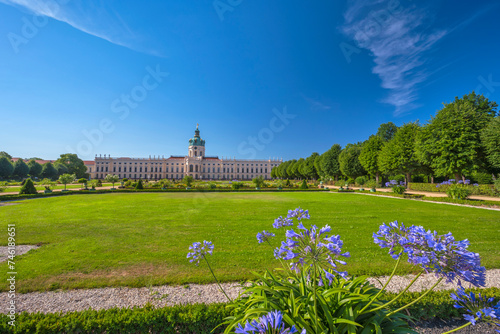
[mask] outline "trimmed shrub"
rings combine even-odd
[[[446,195],[447,194],[449,198],[456,199],[466,199],[470,196],[472,192],[469,188],[468,186],[460,184],[451,184],[446,191]]]
[[[400,195],[405,193],[406,191],[406,187],[402,185],[395,185],[391,187],[393,188],[392,189],[393,193],[397,194],[401,194]]]
[[[493,183],[493,179],[491,174],[487,173],[476,172],[472,177],[478,184],[491,184]]]
[[[32,180],[29,177],[24,183],[20,190],[19,194],[22,195],[37,194],[37,191]]]
[[[364,176],[360,176],[355,179],[355,184],[359,186],[363,186],[366,182],[366,180]]]
[[[231,189],[237,190],[241,188],[242,186],[243,188],[243,183],[241,182],[233,182],[231,185]]]
[[[139,180],[135,186],[135,189],[138,190],[144,189],[144,187],[142,181],[143,180]]]
[[[308,189],[308,186],[306,180],[303,180],[299,188],[300,189]]]

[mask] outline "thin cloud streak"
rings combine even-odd
[[[114,11],[108,11],[102,7],[96,7],[90,2],[86,2],[84,6],[94,7],[88,12],[97,13],[96,17],[91,17],[85,13],[85,11],[80,2],[67,0],[46,2],[41,0],[0,0],[1,3],[26,10],[35,15],[45,16],[67,24],[74,28],[92,36],[94,36],[113,44],[128,48],[134,51],[145,53],[161,57],[162,55],[154,50],[144,50],[135,46],[131,41],[125,41],[128,39],[137,37],[130,29],[118,13]],[[98,25],[105,21],[104,25],[106,29],[100,28]]]
[[[429,32],[423,32],[427,27],[426,19],[427,15],[424,11],[414,8],[401,8],[396,12],[390,13],[387,9],[380,6],[381,1],[371,1],[371,5],[377,5],[375,9],[371,10],[368,15],[364,15],[369,8],[363,8],[366,2],[360,1],[353,1],[344,16],[345,22],[342,29],[345,34],[354,40],[359,47],[368,50],[373,57],[375,64],[371,71],[382,80],[381,86],[389,91],[388,95],[382,102],[395,106],[394,115],[399,116],[417,107],[414,101],[418,98],[416,86],[426,80],[429,75],[425,69],[426,61],[425,52],[431,49],[433,45],[447,35],[448,31],[444,30]]]

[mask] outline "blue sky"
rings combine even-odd
[[[322,153],[335,143],[343,145],[363,140],[377,131],[379,124],[391,121],[398,125],[415,120],[426,121],[446,102],[474,90],[500,103],[500,66],[498,60],[500,48],[500,3],[493,1],[449,1],[369,0],[308,2],[295,0],[271,2],[242,0],[188,1],[156,1],[0,0],[0,149],[14,156],[53,159],[66,152],[78,153],[82,159],[91,159],[97,154],[138,157],[186,155],[188,142],[198,122],[207,146],[207,155],[247,158],[281,157],[286,160],[310,155],[314,151]]]

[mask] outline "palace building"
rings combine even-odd
[[[122,157],[116,158],[108,156],[96,156],[93,164],[86,163],[87,171],[92,179],[104,179],[107,174],[111,174],[118,175],[119,178],[155,180],[162,179],[181,179],[187,175],[191,175],[194,179],[207,180],[250,180],[261,175],[266,179],[271,179],[271,169],[279,165],[283,159],[256,160],[220,158],[216,156],[205,156],[205,140],[201,139],[199,129],[197,124],[194,137],[189,140],[188,152],[188,156],[170,156],[169,158],[159,157],[139,158],[132,158]]]

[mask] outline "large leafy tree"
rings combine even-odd
[[[318,153],[314,152],[308,157],[304,160],[304,163],[302,168],[302,172],[303,176],[307,179],[316,179],[318,178],[318,174],[314,165],[315,159],[320,156],[319,155]]]
[[[389,123],[384,123],[379,126],[378,130],[376,135],[381,138],[384,142],[387,142],[393,138],[396,133],[398,129],[398,127],[392,122],[387,122]]]
[[[324,178],[325,176],[324,172],[322,171],[321,166],[322,155],[317,155],[314,160],[314,166],[319,178]]]
[[[12,156],[6,152],[4,151],[0,151],[0,157],[4,157],[8,159],[8,160],[12,160]]]
[[[305,178],[304,174],[302,173],[303,169],[303,166],[305,162],[305,160],[304,158],[300,158],[293,166],[293,170],[295,174],[294,174],[296,179],[301,179]]]
[[[39,177],[41,174],[43,168],[41,164],[39,164],[36,160],[32,159],[28,162],[29,172],[29,174],[33,177]]]
[[[4,179],[8,179],[12,174],[14,170],[14,168],[9,158],[8,158],[4,156],[0,156],[0,178]]]
[[[68,153],[60,155],[60,158],[56,160],[56,163],[59,163],[65,165],[68,169],[68,173],[73,174],[75,174],[77,178],[81,178],[86,177],[86,171],[87,169],[83,161],[75,154]]]
[[[297,160],[296,159],[290,160],[288,165],[286,166],[286,170],[287,178],[295,178],[295,174],[293,174],[297,171],[293,169],[293,166],[296,164]]]
[[[481,138],[483,146],[487,156],[488,161],[492,167],[496,168],[500,168],[500,116],[498,116],[493,119],[490,122],[483,130],[481,134]]]
[[[377,185],[379,182],[380,169],[378,163],[378,156],[381,150],[384,145],[384,143],[381,137],[375,135],[370,137],[364,144],[362,148],[359,156],[359,160],[364,169],[371,175],[376,177]]]
[[[321,156],[320,167],[322,172],[325,176],[333,178],[338,181],[338,176],[341,175],[340,167],[339,162],[339,156],[342,150],[340,144],[334,144],[328,151],[324,152]]]
[[[437,174],[445,176],[454,175],[456,179],[465,179],[465,175],[469,175],[478,170],[486,169],[488,165],[486,154],[480,135],[482,131],[491,121],[495,117],[497,105],[494,101],[490,101],[482,95],[478,95],[473,92],[460,98],[456,97],[454,101],[445,105],[428,124],[427,135],[431,139],[428,143],[428,154],[432,157],[431,166]]]
[[[411,178],[411,174],[420,169],[421,165],[417,157],[415,150],[415,144],[418,133],[420,129],[418,122],[412,122],[406,124],[399,128],[395,135],[382,149],[379,155],[379,166],[381,171],[388,174],[399,172],[405,174],[407,185],[409,185]]]
[[[341,172],[345,175],[352,178],[366,174],[366,172],[359,160],[359,156],[361,152],[362,146],[361,144],[348,144],[341,152],[339,155],[339,164]]]
[[[60,176],[64,174],[68,174],[69,172],[69,171],[68,167],[64,164],[56,162],[55,162],[53,166],[54,166],[57,171],[59,177]]]
[[[54,179],[59,175],[58,172],[58,171],[51,162],[46,162],[42,167],[42,169],[41,176],[45,178]]]
[[[23,159],[19,158],[14,164],[14,168],[13,175],[14,176],[18,178],[25,178],[29,174],[30,170],[29,166],[25,163]]]

